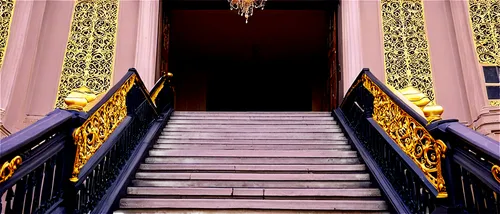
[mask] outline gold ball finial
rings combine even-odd
[[[81,87],[76,89],[73,89],[70,93],[64,100],[67,106],[67,110],[73,110],[82,111],[87,104],[92,101],[96,99],[97,96],[95,92],[94,92],[90,89],[84,86]]]
[[[438,105],[429,105],[430,101],[430,100],[426,95],[415,88],[410,86],[401,90],[400,89],[401,94],[405,97],[411,102],[420,108],[423,112],[428,122],[430,123],[437,120],[441,120],[441,116],[444,111],[443,107]]]

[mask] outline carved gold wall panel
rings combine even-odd
[[[432,77],[430,57],[424,17],[423,0],[381,0],[381,5],[384,52],[384,60],[386,72],[386,82],[390,85],[399,90],[412,86],[420,90],[434,103],[435,95]]]
[[[0,68],[2,67],[5,54],[7,48],[8,40],[10,32],[10,28],[12,20],[15,4],[15,0],[0,0]]]
[[[109,89],[111,85],[115,53],[119,3],[118,0],[77,0],[75,4],[70,31],[59,84],[59,88],[56,103],[56,107],[65,108],[64,99],[69,93],[73,89],[85,86],[97,93],[103,92]]]
[[[469,0],[469,14],[471,22],[471,28],[475,45],[478,61],[483,66],[500,66],[500,0]],[[500,106],[500,100],[493,100],[488,103],[492,106]],[[495,83],[486,83],[487,86],[496,87],[500,87],[500,81]]]
[[[387,134],[402,150],[422,171],[426,177],[438,192],[438,197],[443,198],[447,197],[446,187],[441,168],[441,161],[444,159],[447,148],[443,141],[434,139],[424,126],[421,125],[418,121],[405,111],[398,105],[384,92],[365,74],[362,78],[363,80],[363,86],[374,96],[372,117]]]

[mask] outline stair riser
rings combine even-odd
[[[158,139],[157,144],[209,144],[214,145],[225,144],[244,145],[248,144],[255,145],[303,145],[308,144],[308,145],[312,144],[319,145],[347,145],[347,140],[291,140],[287,139],[261,140],[243,139],[237,140],[211,139],[213,140],[195,139]]]
[[[243,172],[269,172],[280,173],[293,171],[296,172],[308,173],[329,172],[355,172],[367,170],[365,166],[360,164],[358,165],[223,165],[217,164],[213,165],[207,164],[200,165],[194,164],[140,164],[140,170],[156,171],[225,171],[230,172],[234,171]]]
[[[282,182],[291,181],[369,181],[369,174],[269,174],[247,173],[174,173],[152,172],[138,172],[136,175],[136,179],[149,180],[188,180],[195,181],[199,180],[214,181],[244,181],[248,180],[257,181],[284,181]]]
[[[379,189],[273,189],[251,188],[253,189],[245,188],[172,188],[150,187],[130,187],[126,190],[128,194],[138,195],[165,196],[247,196],[270,197],[381,197]]]
[[[329,129],[341,129],[336,125],[303,125],[299,124],[291,125],[286,125],[282,124],[278,126],[276,125],[254,124],[255,125],[239,124],[228,124],[224,125],[212,124],[169,124],[166,128],[178,129],[182,130],[199,129],[242,129],[246,130],[259,129],[263,130],[282,129],[306,130]]]
[[[159,136],[159,139],[164,139],[187,140],[293,140],[345,140],[347,139],[343,136],[327,137],[329,136],[299,136],[295,137],[275,135],[276,136],[198,136],[195,135],[191,136]]]
[[[339,129],[303,129],[289,128],[285,129],[277,128],[272,129],[264,128],[254,128],[250,129],[234,128],[205,129],[195,128],[188,129],[184,128],[164,128],[162,134],[165,134],[171,132],[175,132],[188,133],[192,132],[197,133],[195,132],[210,133],[309,133],[313,134],[320,133],[340,133],[343,132]]]
[[[371,183],[367,181],[351,182],[324,181],[320,182],[310,181],[293,182],[273,181],[163,181],[141,180],[133,180],[132,183],[134,186],[143,187],[188,187],[217,188],[224,187],[247,188],[311,188],[328,189],[335,188],[339,189],[346,188],[370,188]]]
[[[309,145],[240,145],[222,144],[218,145],[210,144],[155,144],[153,148],[160,149],[178,149],[195,150],[193,149],[200,150],[208,150],[212,149],[221,150],[271,150],[275,149],[280,150],[319,150],[317,149],[326,150],[351,150],[351,147],[348,145],[317,145],[313,144]]]
[[[267,151],[244,150],[167,150],[153,149],[149,151],[149,155],[153,157],[155,156],[176,157],[244,157],[265,158],[269,157],[280,158],[293,158],[297,157],[308,158],[322,158],[320,157],[329,158],[356,158],[358,154],[354,151],[337,151],[319,150],[297,151],[273,151],[265,150]]]
[[[265,165],[270,163],[277,164],[295,164],[293,165],[302,164],[360,164],[359,158],[239,158],[217,157],[209,157],[194,158],[176,157],[178,158],[170,157],[146,157],[146,163],[171,163],[194,164],[263,164]]]
[[[310,117],[306,116],[302,117],[298,116],[291,117],[285,116],[276,117],[268,116],[217,116],[172,116],[171,119],[174,120],[229,120],[236,121],[234,120],[249,121],[271,120],[276,121],[333,121],[333,118],[328,116],[329,117]]]
[[[331,112],[178,112],[178,111],[173,113],[174,116],[278,116],[276,117],[283,116],[289,116],[287,117],[297,116],[314,117],[319,116],[323,117],[327,116],[331,116]]]
[[[291,139],[304,138],[327,138],[325,139],[334,138],[339,138],[343,137],[343,134],[337,133],[279,133],[224,133],[202,132],[162,132],[162,137],[174,136],[187,137],[245,137],[261,137],[265,138],[270,137],[287,137]]]
[[[223,125],[232,125],[234,124],[239,125],[237,124],[244,125],[336,125],[336,121],[325,121],[327,120],[321,121],[322,120],[316,121],[305,121],[301,120],[293,121],[284,121],[274,120],[276,121],[268,120],[259,120],[261,121],[253,120],[246,120],[248,121],[240,120],[242,121],[234,120],[173,120],[173,119],[168,122],[169,126],[171,124],[193,124],[206,125],[210,124]]]

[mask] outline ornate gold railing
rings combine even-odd
[[[70,180],[74,182],[78,181],[78,176],[81,169],[93,155],[109,137],[127,115],[126,96],[137,80],[137,76],[133,73],[112,96],[91,115],[88,118],[84,123],[73,132],[73,136],[76,147],[76,153],[72,176]]]
[[[447,148],[443,141],[434,139],[424,126],[404,110],[397,104],[366,75],[362,75],[363,86],[374,96],[372,117],[388,135],[422,171],[438,192],[438,198],[443,198],[447,197],[446,189],[441,167],[442,160],[445,156]],[[431,117],[435,118],[435,114]]]

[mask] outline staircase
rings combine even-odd
[[[174,112],[168,124],[140,167],[127,190],[127,195],[120,200],[120,209],[114,213],[212,213],[216,212],[229,213],[314,213],[318,212],[339,213],[376,213],[387,212],[388,207],[381,197],[380,192],[370,181],[370,176],[357,154],[350,146],[340,129],[328,112]]]

